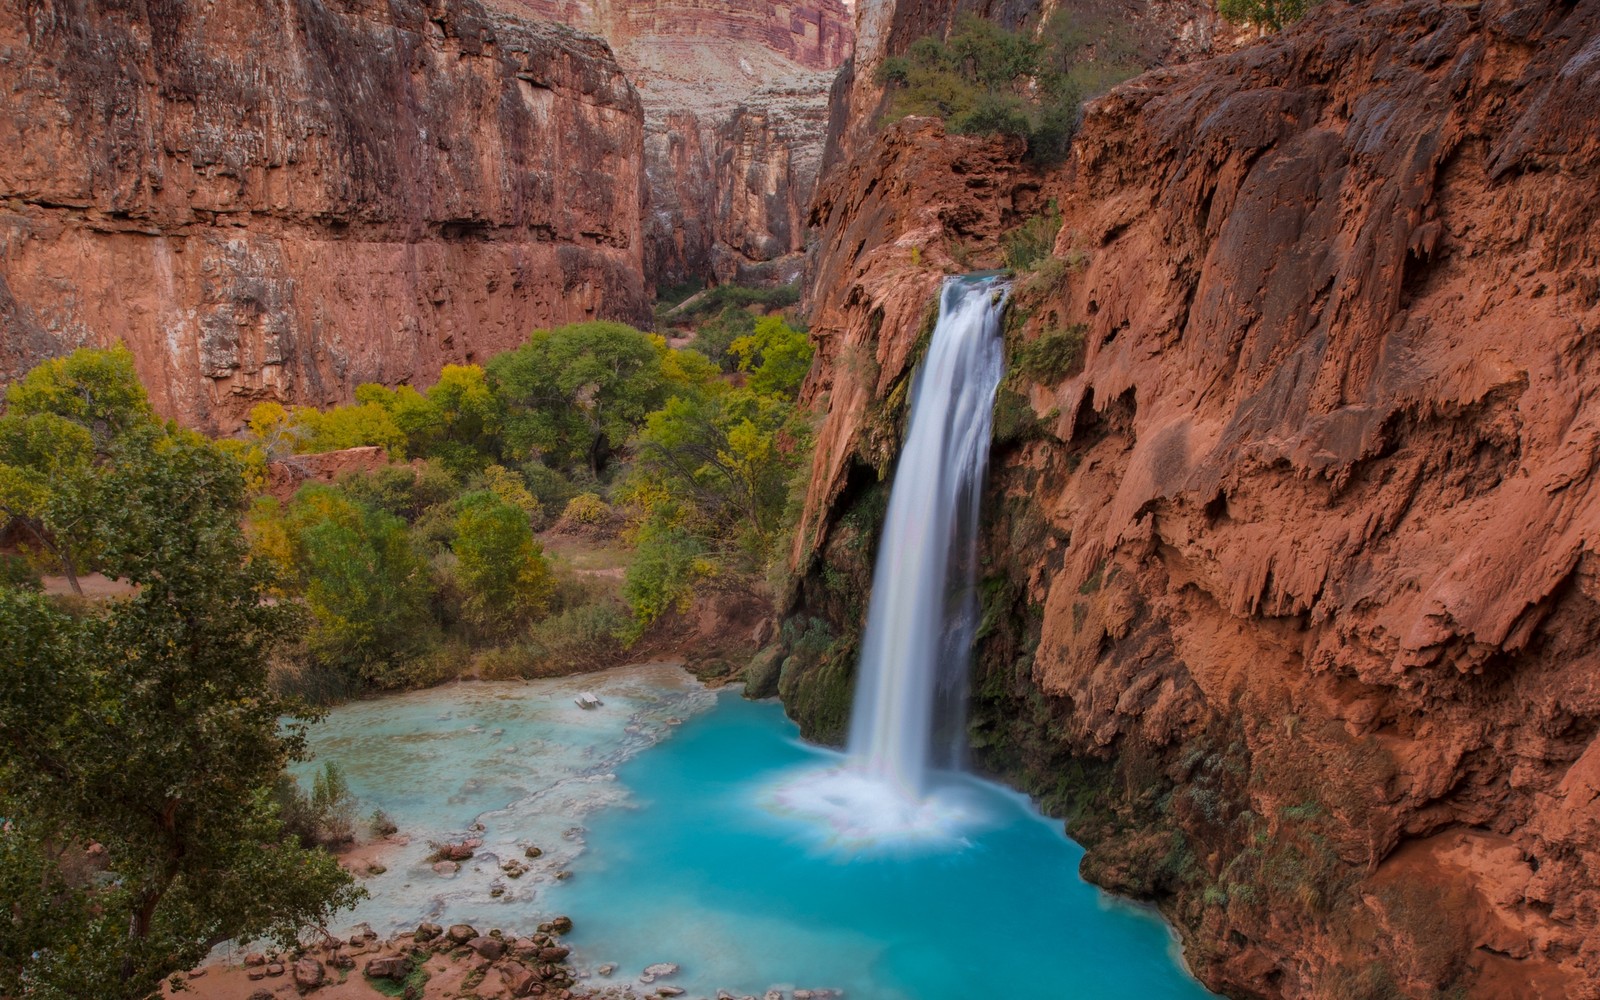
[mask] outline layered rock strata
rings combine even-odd
[[[852,14],[840,0],[633,0],[495,0],[504,6],[579,27],[607,37],[645,102],[648,198],[645,216],[646,272],[652,284],[669,285],[690,281],[785,283],[798,275],[805,238],[804,222],[815,186],[825,140],[829,92],[835,70],[850,57],[854,40]]]
[[[1055,197],[1064,214],[1053,260],[1018,282],[1009,339],[1015,367],[999,399],[972,732],[976,758],[1070,815],[1094,881],[1157,901],[1181,929],[1196,974],[1233,997],[1600,997],[1600,446],[1595,347],[1600,301],[1600,2],[1326,3],[1295,28],[1224,57],[1145,75],[1093,104],[1065,169],[1032,175],[991,142],[942,139],[913,121],[869,141],[827,181],[817,209],[826,249],[816,276],[812,397],[829,403],[795,560],[800,576],[786,637],[810,628],[811,642],[780,644],[780,689],[811,732],[833,730],[848,693],[855,631],[903,410],[903,388],[940,270],[994,261],[993,231],[1033,199]]]
[[[193,424],[227,432],[261,398],[323,404],[345,400],[360,381],[428,383],[444,363],[478,360],[515,345],[535,327],[601,316],[636,321],[647,319],[641,229],[643,123],[640,101],[602,40],[490,11],[473,0],[399,0],[379,5],[289,0],[268,10],[240,0],[107,7],[84,0],[0,2],[0,262],[0,378],[12,378],[40,357],[82,345],[127,341],[158,409]]]

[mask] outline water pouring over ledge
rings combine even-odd
[[[908,429],[897,467],[875,569],[852,715],[848,763],[842,768],[802,776],[771,793],[771,806],[825,821],[835,841],[854,846],[958,837],[961,829],[975,820],[957,789],[938,787],[937,770],[959,767],[964,749],[966,677],[977,616],[974,588],[978,514],[990,445],[993,402],[1004,368],[1001,328],[1006,288],[994,278],[947,278],[941,293],[940,313],[925,359],[914,377]]]

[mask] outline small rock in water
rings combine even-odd
[[[639,978],[640,982],[647,984],[654,982],[658,978],[665,978],[676,974],[679,970],[679,965],[671,963],[654,963],[645,968]]]
[[[554,878],[561,881],[571,878],[573,873],[569,870],[562,870],[555,873]]]
[[[454,861],[443,860],[435,863],[432,867],[434,872],[438,875],[445,877],[450,877],[456,875],[459,871],[460,865]]]
[[[606,963],[599,966],[596,970],[596,974],[602,977],[610,977],[616,970],[618,966],[614,963]]]
[[[764,995],[763,1000],[784,1000],[782,991],[778,989],[769,989]]]
[[[671,986],[658,986],[655,991],[658,996],[665,997],[676,997],[684,995],[686,991],[682,988]]]
[[[530,859],[535,859],[541,857],[543,853],[542,849],[536,846],[529,845],[524,852],[525,856]]]
[[[583,827],[579,826],[574,826],[563,831],[562,835],[564,839],[573,840],[581,838],[585,831]]]

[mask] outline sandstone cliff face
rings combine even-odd
[[[693,280],[790,281],[799,271],[807,211],[815,186],[828,120],[828,95],[834,71],[851,55],[854,37],[851,14],[840,0],[495,0],[503,6],[572,25],[608,38],[645,106],[648,198],[645,216],[645,270],[651,284],[668,285]]]
[[[1058,380],[1009,382],[1000,400],[972,734],[978,758],[1074,816],[1091,879],[1159,902],[1183,931],[1188,959],[1205,982],[1238,996],[1600,997],[1600,417],[1594,361],[1600,312],[1600,1],[1326,4],[1298,28],[1213,61],[1147,74],[1093,105],[1066,170],[1035,178],[973,140],[939,143],[913,122],[873,140],[827,182],[817,210],[828,255],[817,275],[813,393],[829,402],[796,562],[802,573],[794,608],[842,633],[831,658],[785,662],[784,695],[813,730],[826,730],[848,686],[850,631],[862,594],[839,593],[867,558],[901,416],[897,400],[949,236],[965,228],[981,264],[996,214],[1053,195],[1064,209],[1054,266],[1018,285],[1012,348],[1045,335],[1082,337],[1083,357]]]
[[[1216,16],[1214,5],[1206,0],[881,0],[857,3],[855,54],[839,80],[830,106],[832,114],[825,162],[830,165],[849,159],[875,132],[885,95],[876,75],[885,58],[904,54],[921,37],[946,34],[962,15],[976,16],[1013,30],[1063,15],[1086,41],[1085,57],[1125,59],[1143,68],[1179,63],[1211,53],[1219,45],[1228,46],[1236,37]]]
[[[0,0],[0,261],[0,379],[11,378],[42,355],[125,339],[159,410],[196,425],[231,431],[252,402],[267,398],[324,404],[346,399],[360,381],[428,383],[444,363],[476,360],[513,346],[537,326],[602,316],[638,321],[649,315],[641,271],[642,115],[639,100],[601,40],[491,13],[472,0],[395,0],[382,4],[289,0],[268,10],[244,0],[106,6],[84,0]]]

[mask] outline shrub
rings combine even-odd
[[[7,554],[0,554],[0,587],[10,586],[33,590],[38,590],[41,586],[40,576],[23,557]]]
[[[1233,23],[1251,25],[1264,30],[1278,31],[1302,17],[1320,0],[1218,0],[1218,11],[1223,18]]]
[[[611,508],[594,492],[585,492],[574,496],[563,509],[562,520],[572,524],[589,525],[598,525],[608,517]]]
[[[1047,32],[1042,42],[969,14],[961,16],[947,40],[927,36],[913,43],[906,55],[885,60],[879,71],[879,80],[892,91],[890,118],[929,114],[943,119],[950,132],[970,134],[1006,134],[1026,139],[1030,157],[1047,163],[1062,158],[1076,128],[1082,94],[1070,71],[1071,56],[1059,44],[1060,34]]]
[[[1046,333],[1034,341],[1020,345],[1013,354],[1013,373],[1021,381],[1047,385],[1058,383],[1068,376],[1082,358],[1087,330],[1082,324],[1076,324],[1063,329]]]
[[[304,847],[336,847],[350,843],[354,838],[356,800],[338,766],[329,760],[312,778],[312,792],[308,796],[292,776],[285,774],[280,777],[273,792],[285,830],[297,837]]]
[[[529,490],[545,511],[564,510],[568,502],[580,492],[569,479],[560,472],[536,460],[524,465],[521,470],[523,478]]]
[[[1045,263],[1054,260],[1052,252],[1057,234],[1061,228],[1062,216],[1055,202],[1051,200],[1045,212],[1032,216],[1020,225],[1003,235],[1001,239],[1003,258],[1007,267],[1018,272],[1031,272]]]

